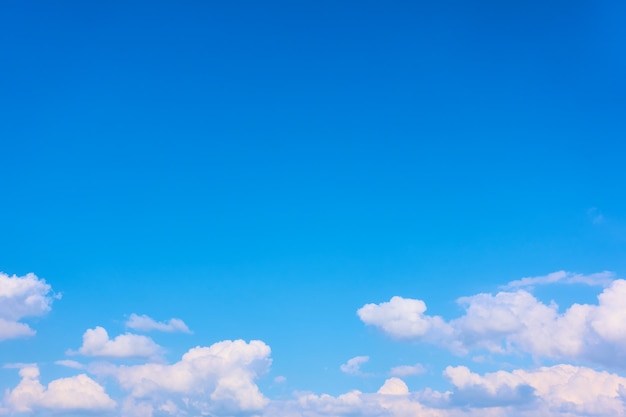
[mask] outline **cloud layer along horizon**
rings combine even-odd
[[[460,360],[438,369],[429,364],[413,363],[394,367],[384,374],[364,372],[361,368],[376,358],[363,343],[363,352],[335,366],[336,377],[346,373],[352,382],[364,379],[378,381],[378,388],[367,392],[355,389],[339,394],[298,390],[277,396],[266,394],[258,383],[270,374],[272,363],[270,346],[261,340],[221,340],[206,346],[192,346],[174,362],[168,363],[163,354],[165,349],[147,336],[125,333],[112,337],[98,322],[84,332],[82,345],[76,350],[67,349],[66,354],[87,362],[83,363],[65,357],[54,362],[73,375],[51,380],[42,375],[36,357],[30,364],[12,364],[7,357],[3,372],[17,372],[20,381],[12,387],[6,387],[0,407],[0,414],[23,416],[29,415],[88,414],[94,416],[151,417],[196,415],[232,416],[293,417],[351,416],[428,417],[587,416],[626,417],[626,379],[623,375],[626,358],[626,281],[606,272],[590,275],[573,274],[560,271],[543,277],[523,278],[503,286],[501,291],[467,296],[456,300],[463,313],[451,319],[427,314],[427,304],[423,300],[395,296],[387,301],[365,304],[356,312],[362,322],[387,336],[385,343],[407,343],[453,352]],[[35,335],[35,330],[20,320],[49,313],[54,298],[51,286],[33,274],[20,277],[0,273],[0,335],[4,340]],[[555,302],[543,303],[531,292],[535,286],[578,284],[598,286],[597,302],[589,304],[576,303],[560,308]],[[192,333],[181,319],[158,322],[148,316],[132,314],[125,325],[130,330]],[[434,388],[427,382],[412,391],[407,384],[408,379],[428,371],[447,388]],[[493,371],[475,371],[471,363],[460,364],[469,354],[488,355]],[[288,374],[273,378],[274,383],[285,384]],[[535,365],[526,366],[518,358],[530,357]]]

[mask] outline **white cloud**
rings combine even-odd
[[[124,416],[135,417],[152,416],[155,411],[161,409],[182,410],[175,415],[191,412],[191,414],[230,415],[261,410],[269,402],[256,386],[255,380],[267,372],[271,363],[269,346],[261,341],[252,341],[248,343],[241,340],[220,342],[207,347],[196,347],[185,353],[180,361],[171,365],[152,363],[133,366],[103,367],[95,371],[103,375],[109,375],[116,379],[122,389],[130,394],[123,404]]]
[[[39,381],[39,370],[37,366],[31,365],[20,369],[19,373],[22,379],[13,390],[7,390],[6,397],[6,404],[11,413],[36,413],[40,411],[71,412],[109,411],[115,408],[116,404],[106,393],[103,387],[83,373],[72,377],[53,380],[45,388]]]
[[[409,394],[409,390],[405,382],[399,378],[395,377],[386,380],[385,382],[377,392],[378,394],[387,395],[405,395]]]
[[[586,275],[563,271],[558,271],[543,276],[531,277],[527,277],[509,282],[507,285],[503,286],[504,289],[527,288],[531,288],[537,285],[556,284],[554,283],[567,284],[580,284],[604,286],[605,287],[611,284],[615,278],[615,274],[611,271],[607,271]]]
[[[19,321],[26,317],[42,316],[50,311],[52,302],[56,298],[60,298],[60,295],[54,296],[51,293],[51,286],[42,279],[31,273],[21,277],[15,275],[9,276],[0,272],[0,341],[3,340],[35,335],[35,331],[26,324]]]
[[[531,370],[501,371],[479,375],[462,366],[445,368],[444,374],[452,385],[451,391],[441,392],[428,389],[417,392],[410,392],[404,381],[398,378],[389,378],[376,393],[365,393],[355,390],[336,396],[325,394],[297,393],[292,401],[275,401],[268,406],[264,417],[290,417],[295,416],[318,417],[370,416],[383,417],[510,417],[549,417],[624,417],[626,413],[624,401],[626,378],[606,372],[598,372],[589,368],[566,365],[558,365]]]
[[[126,327],[130,328],[137,331],[151,331],[153,330],[165,332],[178,332],[191,333],[190,329],[187,326],[181,319],[173,318],[165,322],[158,322],[146,315],[138,315],[134,313],[130,315],[129,319],[126,323]]]
[[[514,405],[535,410],[539,416],[539,409],[546,415],[576,415],[625,416],[625,405],[619,391],[626,385],[626,378],[606,372],[599,372],[588,368],[569,365],[557,365],[550,367],[542,367],[536,370],[516,370],[512,372],[499,371],[481,376],[462,366],[445,368],[444,374],[455,387],[450,397],[450,405],[476,408],[489,407],[501,407]]]
[[[69,354],[81,354],[86,356],[116,358],[158,358],[162,350],[153,340],[145,336],[131,334],[127,333],[110,340],[106,330],[99,326],[93,329],[88,329],[83,336],[83,343],[77,352],[71,351],[66,352]]]
[[[414,375],[419,375],[425,373],[426,369],[420,363],[415,365],[405,365],[399,366],[392,368],[389,372],[390,375],[396,377],[402,377]]]
[[[598,297],[598,305],[573,304],[563,313],[559,313],[556,303],[546,304],[539,301],[530,293],[521,289],[511,292],[500,292],[495,295],[483,294],[459,298],[458,303],[465,308],[465,315],[445,323],[441,318],[424,315],[426,308],[423,301],[393,297],[390,301],[379,304],[369,304],[358,310],[359,315],[365,324],[374,325],[392,337],[420,340],[444,346],[458,354],[464,354],[473,349],[481,349],[496,353],[524,352],[537,357],[593,362],[607,366],[623,367],[626,360],[626,309],[626,281],[616,278]]]
[[[404,298],[399,296],[393,296],[389,302],[385,302],[378,304],[368,304],[359,309],[357,313],[361,320],[367,324],[381,328],[386,333],[397,338],[417,338],[429,335],[435,333],[448,333],[450,330],[444,321],[439,316],[428,316],[423,313],[426,311],[426,304],[421,300]]]
[[[369,361],[370,357],[368,356],[357,356],[350,359],[344,364],[341,365],[340,368],[341,371],[347,374],[354,375],[363,375],[360,369],[361,365]]]

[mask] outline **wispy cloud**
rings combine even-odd
[[[393,367],[389,372],[389,376],[402,377],[424,374],[426,372],[426,368],[420,364],[414,365],[405,365]]]
[[[341,365],[340,368],[341,371],[347,374],[354,375],[359,375],[361,376],[366,375],[360,370],[360,366],[368,362],[370,358],[369,356],[357,356],[350,359],[344,364]]]
[[[605,271],[588,275],[562,271],[562,270],[542,276],[532,277],[526,277],[512,281],[502,287],[504,289],[525,288],[531,288],[538,285],[557,284],[584,284],[593,286],[596,285],[605,287],[611,284],[615,279],[615,274],[610,271]]]
[[[146,315],[139,315],[132,313],[125,324],[127,327],[137,331],[142,331],[146,332],[156,330],[154,331],[171,332],[177,332],[192,333],[186,324],[182,320],[175,318],[162,322],[158,322]]]

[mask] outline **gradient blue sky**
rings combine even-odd
[[[405,379],[410,389],[446,388],[440,373],[446,365],[472,362],[426,344],[396,341],[363,324],[355,312],[365,304],[386,302],[394,295],[424,300],[430,314],[451,318],[461,315],[457,297],[494,292],[509,281],[564,270],[587,274],[608,270],[626,277],[626,48],[625,3],[618,1],[430,2],[320,1],[214,2],[184,1],[45,2],[5,0],[0,7],[1,62],[0,67],[0,272],[21,277],[32,271],[63,295],[46,316],[27,319],[37,335],[0,342],[2,363],[39,363],[43,381],[73,373],[53,363],[80,346],[84,330],[102,325],[112,337],[125,332],[124,323],[133,312],[158,319],[182,318],[194,334],[154,334],[154,340],[167,348],[166,359],[172,363],[189,348],[229,339],[261,339],[272,348],[272,369],[259,385],[271,399],[306,390],[336,395],[349,390],[376,391],[390,366],[423,363],[430,373]],[[599,289],[575,285],[564,288],[541,287],[534,294],[543,301],[594,303]],[[359,354],[371,356],[366,370],[377,375],[363,378],[342,373],[339,366]],[[0,389],[14,387],[19,380],[16,369],[1,369]],[[473,364],[480,371],[500,369],[500,365]],[[530,367],[534,361],[524,356],[517,362]],[[278,374],[287,377],[283,384],[271,382]]]

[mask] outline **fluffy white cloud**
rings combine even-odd
[[[115,408],[116,404],[106,393],[103,387],[83,373],[73,377],[53,380],[45,388],[39,381],[39,370],[37,366],[31,365],[22,368],[19,372],[22,379],[16,387],[6,393],[6,404],[11,413],[36,413],[42,411],[69,412],[108,411]]]
[[[185,353],[180,361],[171,365],[154,363],[132,366],[124,366],[103,368],[96,372],[109,375],[116,379],[122,389],[130,394],[123,405],[122,416],[137,417],[151,416],[159,410],[170,410],[175,415],[195,414],[230,415],[261,410],[268,402],[254,381],[267,372],[271,363],[269,346],[261,341],[252,341],[247,343],[242,340],[218,342],[208,347],[196,347]]]
[[[444,374],[456,388],[449,397],[451,405],[478,408],[486,407],[523,406],[519,408],[535,410],[537,416],[541,411],[545,415],[569,415],[586,416],[590,415],[609,416],[626,416],[625,405],[621,393],[626,383],[626,378],[606,372],[599,372],[588,368],[569,365],[558,365],[550,367],[542,367],[536,370],[516,370],[512,372],[499,371],[482,376],[471,372],[468,368],[462,366],[445,368]]]
[[[354,375],[362,375],[360,368],[361,365],[369,361],[370,357],[368,356],[357,356],[350,359],[344,364],[341,365],[340,368],[341,371],[347,374]]]
[[[424,314],[426,310],[426,304],[421,300],[404,298],[399,296],[393,296],[389,302],[385,302],[378,304],[368,304],[359,309],[357,313],[363,322],[380,328],[385,332],[390,335],[397,338],[417,338],[441,333],[444,334],[451,332],[444,320],[437,316],[429,316]]]
[[[295,416],[318,417],[369,416],[384,417],[508,417],[512,416],[527,417],[586,417],[590,416],[607,417],[624,417],[626,413],[624,399],[626,378],[606,372],[598,372],[589,368],[566,365],[558,365],[534,370],[503,371],[479,375],[462,366],[445,368],[444,374],[452,385],[451,391],[441,392],[428,389],[418,392],[410,392],[406,384],[399,378],[389,378],[376,393],[364,393],[356,390],[336,396],[307,393],[296,393],[295,398],[289,401],[276,401],[269,405],[263,416],[270,417],[288,417]]]
[[[0,272],[0,340],[9,339],[34,335],[35,331],[26,324],[19,322],[22,318],[43,315],[50,311],[53,300],[61,295],[53,296],[51,286],[42,279],[31,273],[22,277],[14,276],[9,276]]]
[[[465,308],[465,315],[447,322],[438,317],[424,315],[426,308],[424,301],[394,297],[388,302],[367,305],[358,310],[358,314],[363,322],[377,327],[392,337],[401,338],[411,338],[444,346],[459,354],[464,354],[473,349],[483,349],[495,353],[525,352],[534,356],[581,361],[593,362],[607,366],[624,367],[626,359],[626,308],[626,280],[616,279],[611,282],[598,297],[598,305],[574,304],[560,314],[556,303],[545,304],[536,299],[531,293],[521,289],[493,294],[480,294],[459,299],[458,303]]]
[[[86,356],[116,358],[158,358],[162,350],[152,339],[141,335],[128,334],[119,335],[113,339],[109,339],[107,331],[103,328],[99,326],[93,329],[88,329],[83,336],[83,343],[77,352],[71,351],[66,352],[69,354],[74,354],[78,353]]]
[[[153,331],[153,330],[165,332],[178,332],[191,333],[190,329],[187,326],[181,319],[173,318],[165,322],[158,322],[146,315],[138,315],[134,313],[130,315],[129,319],[126,323],[126,327],[130,328],[137,331]]]
[[[446,411],[429,408],[420,403],[415,394],[410,393],[405,383],[400,378],[389,378],[376,393],[366,393],[356,390],[336,396],[325,394],[318,395],[313,393],[295,393],[295,399],[288,401],[274,401],[268,406],[263,415],[265,417],[352,417],[356,416],[371,417],[446,417]]]

